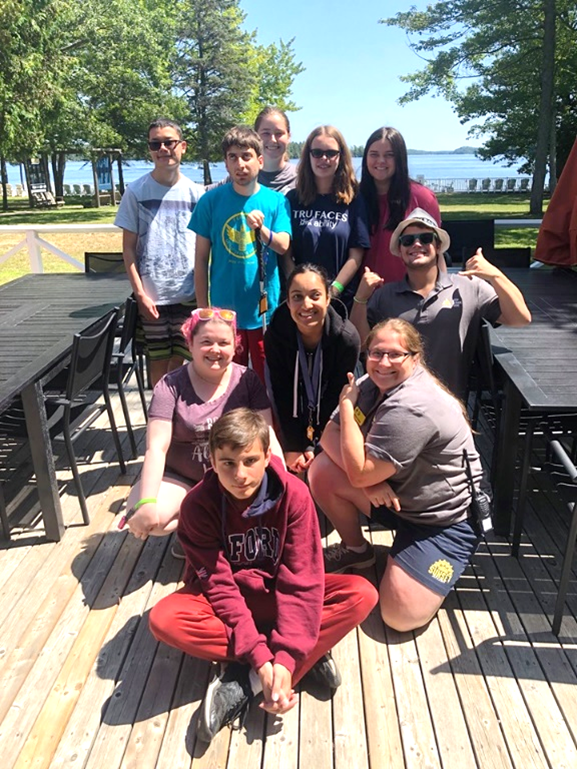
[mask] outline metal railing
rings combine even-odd
[[[448,178],[428,179],[422,176],[417,176],[416,180],[436,193],[511,193],[515,192],[520,193],[529,193],[532,180],[528,177],[500,178]]]

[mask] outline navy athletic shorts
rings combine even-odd
[[[384,506],[376,508],[371,505],[371,519],[396,532],[390,554],[401,568],[420,583],[442,596],[446,596],[460,577],[477,549],[481,537],[475,531],[469,519],[445,527],[417,524],[401,518],[388,508]]]

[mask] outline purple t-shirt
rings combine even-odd
[[[205,470],[210,466],[208,439],[211,426],[221,415],[235,408],[244,407],[260,411],[271,407],[264,386],[254,371],[232,362],[231,376],[226,392],[217,398],[208,402],[202,401],[194,390],[188,372],[188,366],[185,365],[165,375],[155,386],[149,412],[149,418],[168,420],[172,422],[173,428],[172,438],[166,458],[166,469],[175,472],[184,477],[196,482],[202,478]]]

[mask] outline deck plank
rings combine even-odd
[[[539,769],[546,769],[547,762],[520,686],[509,661],[503,642],[506,637],[496,612],[491,613],[483,595],[480,591],[471,589],[458,589],[457,596],[467,622],[467,627],[475,646],[477,657],[487,685],[513,765]],[[475,564],[486,561],[485,557],[476,558]],[[486,586],[486,577],[480,583]],[[494,617],[497,618],[498,628],[495,624]],[[489,587],[485,586],[485,594]]]
[[[498,606],[509,620],[507,654],[522,691],[545,752],[555,766],[572,767],[577,765],[577,748],[572,733],[577,722],[577,700],[575,696],[577,677],[557,639],[552,634],[548,618],[544,614],[537,598],[516,559],[508,557],[498,559],[498,571],[493,560],[484,562],[486,576],[494,584],[488,594],[489,607]],[[504,579],[509,586],[507,595],[499,580]],[[548,718],[542,717],[545,711]]]
[[[446,610],[442,607],[439,618],[434,618],[424,630],[416,634],[416,644],[439,751],[443,769],[476,769],[476,763],[452,670],[447,664],[447,655],[439,623]]]
[[[333,656],[346,684],[340,686],[333,696],[334,741],[335,769],[349,769],[352,765],[358,769],[365,769],[369,767],[362,683],[359,660],[359,649],[357,629],[348,633],[333,650]]]
[[[182,562],[175,559],[167,559],[160,569],[159,578],[152,584],[146,604],[146,611],[138,623],[134,637],[122,666],[116,687],[105,708],[103,718],[87,763],[87,767],[114,769],[122,765],[124,754],[130,742],[133,727],[138,721],[138,715],[148,679],[157,651],[158,644],[151,634],[148,627],[148,611],[164,596],[171,592],[182,570]],[[149,590],[148,582],[144,589]]]
[[[281,717],[275,717],[269,714],[266,720],[266,742],[262,769],[277,769],[281,767],[285,769],[298,769],[299,745],[299,729],[300,704]]]

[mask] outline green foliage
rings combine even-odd
[[[253,72],[254,84],[249,96],[248,104],[242,117],[244,123],[252,125],[259,112],[266,106],[275,106],[288,113],[296,111],[300,108],[290,99],[293,81],[304,69],[301,63],[295,61],[293,48],[294,38],[285,43],[282,39],[277,43],[273,43],[268,46],[254,46],[249,52],[246,64]]]
[[[537,160],[542,157],[543,148],[538,141],[540,123],[546,134],[545,151],[554,147],[554,130],[557,134],[557,167],[561,169],[573,143],[577,127],[577,108],[575,92],[575,73],[577,69],[577,8],[572,0],[447,0],[429,5],[425,11],[411,10],[382,21],[387,24],[400,27],[407,32],[411,46],[426,62],[423,68],[402,78],[410,87],[401,101],[412,101],[429,92],[438,93],[453,102],[462,121],[477,120],[471,132],[475,135],[490,135],[479,153],[482,158],[502,158],[511,163],[524,159],[523,173],[534,173]],[[543,95],[547,73],[553,78],[551,104]],[[554,71],[549,72],[546,56],[547,45],[554,44]],[[546,36],[546,13],[554,13],[554,29]]]
[[[238,0],[43,0],[0,0],[0,160],[18,161],[39,153],[48,153],[62,174],[66,153],[88,156],[91,147],[116,147],[133,157],[147,157],[146,128],[151,120],[165,114],[189,126],[193,153],[200,159],[219,159],[218,144],[225,130],[252,114],[257,106],[272,102],[287,110],[298,109],[291,99],[292,81],[303,69],[295,60],[291,42],[257,46],[253,35],[240,29],[244,18]]]

